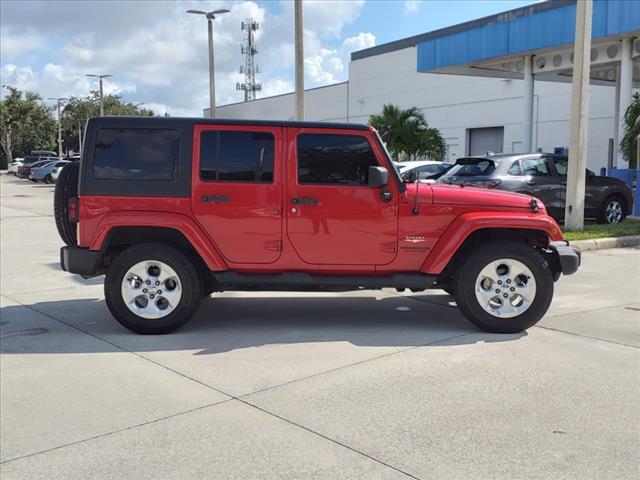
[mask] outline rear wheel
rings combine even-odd
[[[79,166],[79,162],[74,162],[65,166],[60,172],[54,191],[54,213],[56,225],[58,232],[65,244],[72,246],[77,245],[77,240],[76,223],[69,220],[69,199],[78,196]]]
[[[458,306],[467,319],[483,330],[496,333],[513,333],[523,331],[537,323],[548,310],[553,296],[553,277],[548,263],[542,255],[527,245],[515,242],[506,241],[491,243],[480,247],[469,254],[458,268],[461,274],[456,276],[455,293]]]
[[[606,198],[602,206],[600,214],[598,218],[598,222],[604,224],[614,224],[622,222],[626,217],[624,201],[618,195],[613,195]]]
[[[126,328],[140,334],[160,334],[169,333],[183,326],[195,313],[202,299],[200,278],[192,262],[181,252],[167,245],[148,243],[129,247],[114,259],[106,275],[104,287],[107,306],[117,321]]]

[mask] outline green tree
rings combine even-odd
[[[396,161],[411,161],[425,158],[431,160],[444,161],[446,153],[446,144],[438,129],[429,127],[426,119],[421,111],[415,107],[403,110],[393,105],[384,105],[381,115],[372,115],[369,120],[369,124],[378,130],[389,151]]]
[[[92,117],[99,116],[100,108],[99,92],[93,90],[90,95],[86,97],[70,97],[66,103],[62,112],[62,133],[63,143],[65,150],[79,151],[79,138],[84,132],[84,128],[87,120]],[[132,103],[128,102],[123,102],[120,96],[114,95],[108,95],[104,97],[104,107],[105,115],[132,116],[153,116],[154,112],[150,109],[140,108]]]
[[[52,108],[43,103],[42,99],[37,93],[28,91],[24,94],[16,88],[8,86],[10,94],[0,101],[0,144],[2,148],[2,154],[0,161],[3,169],[13,158],[27,156],[33,149],[42,149],[51,150],[56,148],[56,124],[52,114]]]
[[[624,118],[625,129],[623,137],[620,144],[620,149],[625,159],[629,164],[629,168],[635,169],[638,165],[637,163],[638,157],[638,138],[640,135],[640,96],[636,94],[633,101],[626,110]]]

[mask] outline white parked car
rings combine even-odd
[[[410,161],[408,162],[395,162],[395,165],[399,172],[403,177],[414,171],[418,173],[418,179],[423,180],[436,179],[448,170],[453,165],[437,161]]]
[[[15,158],[8,166],[8,173],[15,175],[16,175],[19,167],[23,165],[23,158]]]

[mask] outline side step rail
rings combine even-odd
[[[287,272],[276,274],[247,274],[230,271],[212,272],[217,290],[278,290],[282,291],[311,290],[347,291],[362,289],[401,288],[414,289],[426,289],[434,286],[437,276],[418,273],[414,274],[396,274],[384,276],[370,275],[349,276],[345,275],[320,275],[301,272]]]

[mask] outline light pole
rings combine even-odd
[[[186,13],[205,15],[208,22],[208,35],[209,57],[209,72],[210,94],[210,105],[209,118],[215,118],[215,85],[214,62],[213,35],[213,24],[212,20],[214,20],[216,15],[230,12],[229,10],[225,9],[218,10],[207,12],[199,10],[187,10]]]
[[[48,100],[55,100],[57,103],[58,125],[58,148],[59,160],[62,160],[62,138],[61,117],[61,106],[62,102],[68,100],[68,99],[64,97],[60,97],[56,98],[49,97]]]
[[[304,62],[303,35],[303,7],[302,0],[295,0],[294,6],[295,26],[295,93],[296,115],[296,120],[300,121],[304,120]]]
[[[103,91],[103,78],[107,78],[112,76],[108,74],[88,74],[85,76],[90,77],[92,77],[99,78],[100,108],[100,116],[104,116],[104,112]]]

